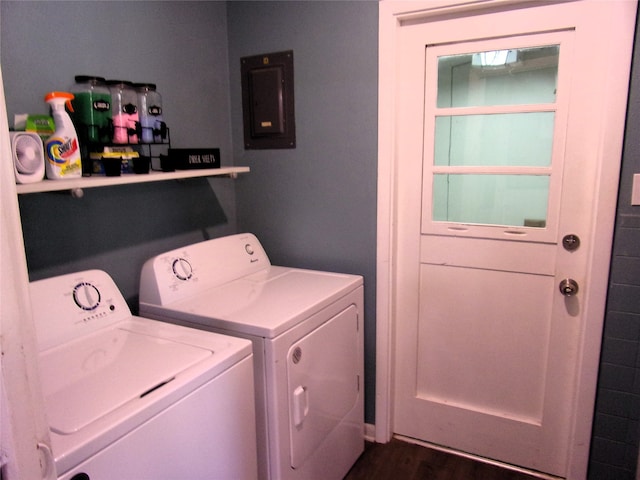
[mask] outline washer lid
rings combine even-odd
[[[42,352],[40,356],[40,366],[47,413],[51,429],[55,432],[64,435],[76,432],[102,417],[130,402],[134,402],[174,379],[177,374],[213,355],[211,350],[181,343],[147,334],[135,332],[122,328],[110,328]]]
[[[179,301],[161,307],[140,303],[140,311],[154,315],[158,314],[166,318],[179,319],[203,325],[210,325],[236,332],[268,338],[274,338],[298,323],[324,308],[362,284],[362,276],[273,266],[268,268]]]

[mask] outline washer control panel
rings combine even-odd
[[[113,323],[131,317],[131,311],[112,278],[105,272],[98,270],[89,270],[41,280],[30,283],[31,300],[39,347],[48,348],[84,335]]]

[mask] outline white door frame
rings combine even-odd
[[[0,70],[0,204],[2,212],[0,220],[0,248],[2,263],[0,274],[0,348],[2,357],[0,387],[0,464],[4,463],[3,472],[9,480],[24,478],[53,480],[57,477],[50,445],[49,428],[45,418],[44,402],[38,370],[35,326],[32,318],[27,267],[15,181],[2,77]]]
[[[379,5],[379,84],[377,256],[376,393],[375,441],[385,443],[393,436],[394,341],[394,315],[395,307],[394,279],[396,264],[396,197],[397,193],[395,128],[396,124],[396,43],[402,22],[447,14],[465,15],[478,10],[501,8],[516,8],[527,0],[446,0],[390,1],[382,0]],[[580,343],[581,367],[577,379],[575,416],[572,423],[568,475],[572,479],[582,479],[586,477],[600,353],[600,347],[606,300],[610,255],[593,255],[592,265],[593,293],[585,308],[585,326]],[[592,252],[611,252],[628,90],[628,70],[626,75],[608,75],[609,96],[601,102],[602,132],[598,154],[616,165],[602,173],[597,191],[599,209],[594,214],[598,225]],[[622,8],[628,21],[624,42],[616,46],[615,58],[631,59],[636,9],[636,0],[627,0],[620,2],[611,2],[611,8]],[[539,1],[539,5],[549,5],[550,1]]]

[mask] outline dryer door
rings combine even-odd
[[[357,307],[351,305],[304,337],[290,347],[287,358],[289,404],[291,468],[300,468],[306,459],[341,422],[356,405],[359,391],[358,366]]]

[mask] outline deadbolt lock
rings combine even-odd
[[[559,285],[560,292],[565,296],[569,297],[577,294],[579,289],[578,283],[574,280],[570,278],[562,280]]]
[[[568,251],[574,251],[578,249],[580,245],[580,240],[578,236],[574,234],[568,234],[563,237],[562,243],[564,248]]]

